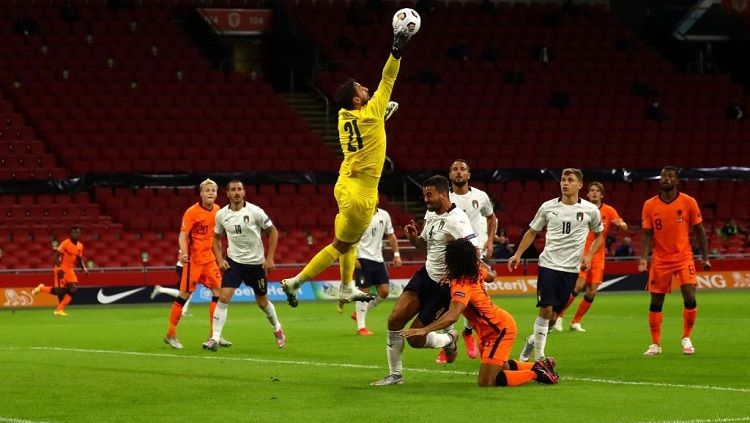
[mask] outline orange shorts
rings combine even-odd
[[[184,265],[180,284],[180,290],[192,293],[195,289],[198,282],[203,283],[207,288],[214,289],[219,289],[221,286],[221,274],[215,261],[202,264],[197,264],[189,262]]]
[[[77,284],[78,282],[77,277],[75,273],[72,268],[56,267],[55,270],[56,275],[55,281],[56,279],[56,287],[64,287],[66,284],[73,283]],[[64,275],[62,279],[58,281],[57,274],[59,270],[63,271]]]
[[[482,338],[479,343],[482,364],[502,366],[508,361],[516,335],[516,329],[514,324],[512,327],[504,327],[501,332],[501,336],[493,335]]]
[[[697,282],[695,264],[692,262],[686,262],[680,267],[671,266],[667,268],[652,264],[649,273],[649,277],[647,289],[650,293],[655,293],[662,294],[671,293],[673,281],[676,281],[680,286],[685,285],[695,285]]]
[[[603,279],[604,271],[604,264],[603,260],[598,262],[595,258],[589,270],[579,272],[579,278],[584,279],[587,284],[598,284],[602,283]]]

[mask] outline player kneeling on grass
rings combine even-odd
[[[488,272],[479,261],[476,248],[472,243],[463,238],[447,242],[445,257],[448,270],[447,277],[451,286],[451,301],[449,309],[435,321],[422,328],[403,329],[402,334],[406,337],[424,336],[429,332],[445,328],[455,323],[462,312],[479,336],[480,344],[481,364],[478,376],[478,385],[483,386],[517,386],[533,380],[546,384],[555,384],[559,382],[559,377],[555,371],[555,360],[550,357],[531,363],[519,362],[508,359],[517,333],[515,320],[508,312],[496,306],[485,291],[483,283]]]

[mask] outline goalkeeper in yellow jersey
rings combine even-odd
[[[371,97],[368,89],[352,79],[347,80],[336,90],[335,99],[340,108],[338,115],[338,131],[344,158],[339,171],[339,176],[334,189],[334,194],[338,207],[338,213],[335,218],[335,234],[333,242],[317,253],[296,277],[282,280],[282,288],[286,294],[288,303],[294,308],[298,305],[296,294],[301,284],[317,276],[339,258],[342,285],[338,295],[340,313],[344,304],[353,301],[371,301],[374,297],[357,289],[351,281],[356,259],[356,245],[369,224],[378,202],[378,188],[386,153],[385,119],[395,110],[396,103],[389,101],[399,69],[402,50],[411,36],[406,29],[395,30],[391,53],[384,67],[381,80],[375,92]]]

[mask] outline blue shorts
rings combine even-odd
[[[551,306],[556,313],[560,313],[567,303],[569,297],[573,291],[578,277],[578,273],[565,272],[539,267],[537,286],[537,307],[542,307]]]
[[[408,283],[404,288],[404,291],[412,291],[416,292],[420,303],[418,318],[424,325],[428,325],[434,321],[447,310],[450,304],[451,297],[450,284],[440,284],[429,277],[425,266],[415,273]]]
[[[389,283],[389,278],[386,270],[385,263],[375,261],[367,259],[357,259],[360,263],[360,269],[355,269],[354,276],[356,286],[365,288],[367,287]]]
[[[243,281],[247,286],[252,288],[256,296],[263,296],[267,295],[267,282],[265,272],[262,265],[251,265],[238,263],[227,257],[229,268],[223,273],[221,288],[238,288]]]

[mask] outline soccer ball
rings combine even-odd
[[[394,31],[397,31],[404,27],[408,28],[411,37],[419,31],[421,24],[421,18],[417,12],[410,8],[403,8],[396,12],[393,17],[392,24]]]

